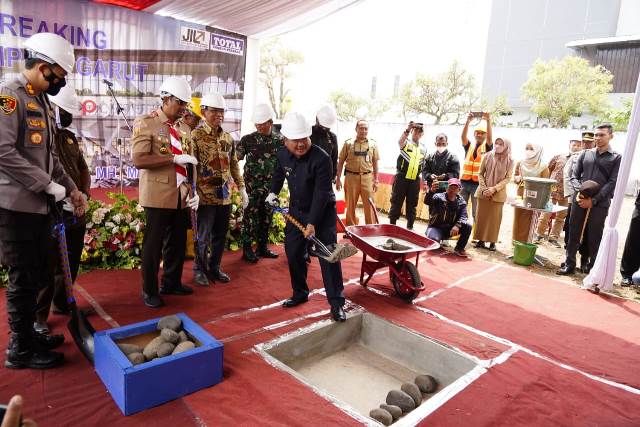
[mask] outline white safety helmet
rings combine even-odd
[[[68,84],[62,87],[59,93],[54,96],[48,95],[50,102],[56,105],[60,108],[71,114],[78,113],[81,109],[81,104],[76,94],[74,87],[70,83],[66,83]]]
[[[336,110],[330,105],[323,105],[317,112],[316,116],[319,124],[324,127],[331,128],[335,126],[337,119]]]
[[[288,112],[285,116],[282,123],[281,133],[288,139],[298,139],[308,137],[312,134],[312,127],[308,120],[300,113],[296,112]]]
[[[226,110],[226,104],[225,100],[222,95],[214,92],[206,93],[202,98],[200,103],[201,107],[209,107]]]
[[[253,114],[253,122],[256,124],[261,124],[274,119],[275,114],[272,108],[269,104],[265,103],[260,103],[255,106]]]
[[[164,80],[159,89],[161,98],[164,98],[168,96],[174,96],[182,101],[187,102],[187,103],[191,102],[192,94],[191,88],[189,84],[186,79],[179,77],[171,76]]]
[[[65,38],[53,33],[39,33],[33,35],[25,41],[24,46],[27,54],[26,58],[35,58],[40,59],[50,64],[57,64],[69,74],[73,73],[73,68],[75,64],[75,59],[73,47]]]

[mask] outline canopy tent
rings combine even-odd
[[[255,38],[261,38],[273,36],[305,26],[363,0],[227,0],[223,2],[212,2],[208,0],[91,0],[96,3],[108,4],[156,14],[173,18],[224,29]]]

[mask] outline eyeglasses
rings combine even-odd
[[[174,96],[171,96],[171,99],[176,102],[182,107],[187,106],[188,102],[182,100]]]

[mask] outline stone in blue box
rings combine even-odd
[[[223,367],[223,345],[182,312],[175,315],[181,319],[183,331],[196,343],[196,347],[185,352],[156,359],[134,366],[116,344],[125,342],[136,343],[143,346],[159,333],[157,326],[159,318],[105,331],[96,332],[94,339],[95,343],[95,369],[120,409],[126,416],[214,385],[222,381]]]

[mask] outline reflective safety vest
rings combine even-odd
[[[404,175],[407,180],[414,180],[418,178],[425,160],[425,155],[419,146],[409,142],[401,149],[397,164],[397,169],[398,173]]]
[[[486,144],[483,143],[478,149],[475,145],[470,145],[467,152],[463,166],[462,174],[460,180],[471,180],[477,182],[479,181],[479,174],[481,162],[482,158],[486,151]]]

